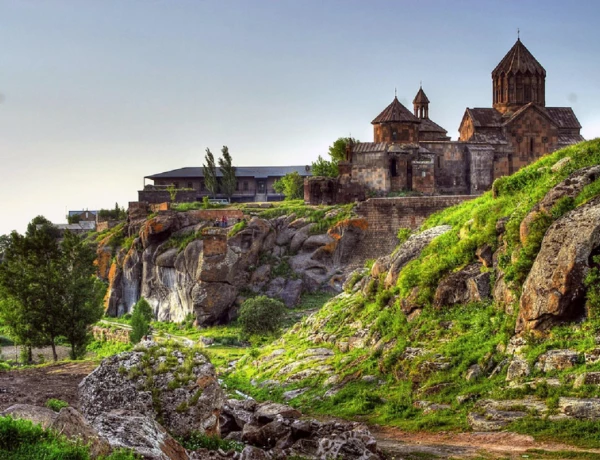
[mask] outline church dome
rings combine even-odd
[[[518,40],[496,67],[491,74],[493,78],[502,74],[507,75],[521,73],[523,74],[528,73],[545,77],[547,72],[520,40],[519,38]]]
[[[413,104],[429,104],[430,102],[422,88],[421,86],[413,101]]]
[[[372,122],[372,124],[394,122],[411,122],[418,123],[419,119],[412,114],[405,106],[400,103],[396,96],[390,105],[388,105]]]

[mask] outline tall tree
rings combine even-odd
[[[230,199],[236,189],[237,183],[235,167],[233,167],[232,163],[232,159],[227,146],[223,146],[222,151],[222,157],[219,158],[218,162],[221,173],[222,174],[221,187],[222,192]]]
[[[212,153],[209,148],[206,149],[205,160],[206,164],[203,164],[203,173],[205,186],[208,191],[210,195],[214,196],[218,191],[218,184],[216,168],[214,157]]]
[[[85,349],[91,338],[89,326],[99,320],[103,314],[103,300],[107,287],[95,275],[97,268],[94,264],[96,254],[92,247],[80,237],[67,231],[61,245],[61,264],[60,268],[63,281],[63,314],[62,331],[71,347],[70,358],[75,359],[82,357],[85,353]]]
[[[4,259],[0,266],[0,316],[18,342],[28,347],[50,345],[53,352],[53,358],[57,361],[56,340],[59,336],[65,336],[71,345],[72,356],[77,357],[83,353],[88,337],[88,327],[102,316],[102,300],[105,288],[101,282],[95,279],[94,252],[81,238],[66,232],[62,244],[58,243],[58,230],[45,218],[38,216],[30,223],[24,236],[12,231]]]
[[[14,324],[11,329],[21,343],[28,346],[47,345],[52,346],[53,356],[57,361],[56,339],[62,332],[62,320],[61,301],[63,287],[59,268],[60,250],[57,242],[58,230],[46,219],[38,215],[28,226],[26,235],[22,236],[15,232],[11,232],[11,242],[5,254],[3,262],[0,266],[0,287],[5,297],[2,306],[6,308],[5,313]]]

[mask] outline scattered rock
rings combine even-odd
[[[572,367],[579,361],[579,354],[571,350],[566,349],[562,350],[551,350],[539,356],[535,366],[535,368],[543,372],[548,372],[567,369]]]
[[[264,402],[266,403],[259,404],[255,412],[255,417],[259,423],[268,423],[276,419],[278,416],[285,419],[298,419],[302,414],[297,410],[289,406],[277,403],[269,402]]]
[[[478,264],[472,264],[457,272],[447,275],[439,282],[435,294],[433,303],[436,308],[440,308],[444,306],[450,306],[458,304],[464,304],[489,298],[490,294],[490,277],[489,273],[481,273],[481,266]]]
[[[45,429],[50,427],[54,422],[58,416],[56,412],[48,408],[25,404],[15,404],[3,411],[0,415],[6,416],[9,415],[13,418],[18,419],[23,419],[32,421],[35,424],[40,424]]]
[[[596,420],[600,419],[600,398],[589,398],[585,399],[561,397],[558,405],[560,410],[566,415],[574,418],[581,419]]]
[[[579,388],[585,385],[600,385],[600,372],[586,372],[577,376],[573,384],[573,388]]]
[[[483,371],[479,365],[475,363],[475,365],[470,366],[464,378],[468,381],[472,381],[476,380],[483,375]]]
[[[552,172],[557,172],[561,170],[563,168],[571,161],[571,157],[564,157],[558,161],[550,168]]]
[[[521,379],[530,375],[531,371],[528,362],[522,359],[514,357],[508,368],[506,377],[506,381],[510,382],[515,381]]]
[[[488,268],[492,267],[493,263],[493,254],[492,249],[489,245],[485,244],[476,250],[476,255],[478,259],[483,265],[484,267]]]

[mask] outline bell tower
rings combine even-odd
[[[429,119],[428,108],[430,102],[423,90],[421,85],[420,88],[415,97],[413,101],[414,112],[414,116],[420,119]]]
[[[518,38],[517,41],[492,72],[493,94],[493,108],[502,113],[511,112],[531,102],[545,107],[545,85],[546,71]]]

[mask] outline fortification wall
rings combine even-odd
[[[457,195],[453,196],[431,196],[387,198],[375,198],[359,203],[356,212],[367,220],[368,226],[365,236],[357,249],[364,258],[376,258],[391,254],[397,243],[397,232],[401,228],[417,229],[431,214],[475,197],[471,195]]]

